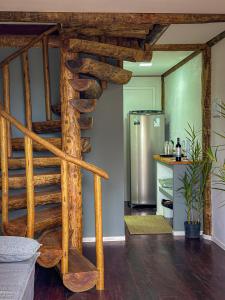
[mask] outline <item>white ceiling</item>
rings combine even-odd
[[[185,44],[200,43],[204,43],[208,41],[214,37],[218,34],[224,31],[225,31],[225,23],[211,23],[207,24],[188,24],[170,25],[168,29],[166,31],[157,42],[157,44]]]
[[[53,12],[59,11],[82,12],[116,12],[139,13],[192,13],[225,13],[225,1],[223,0],[174,0],[113,0],[84,0],[80,1],[74,0],[13,0],[2,1],[0,3],[0,10],[5,11],[9,10],[14,11],[26,11]]]
[[[189,51],[154,51],[153,54],[152,62],[152,66],[146,67],[142,67],[138,65],[141,63],[124,62],[124,68],[133,72],[133,76],[146,76],[161,75],[193,52]]]

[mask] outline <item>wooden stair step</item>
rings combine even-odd
[[[32,128],[33,126],[33,131],[37,133],[46,133],[61,132],[61,120],[49,120],[51,121],[33,122]],[[80,118],[79,122],[80,124],[80,128],[83,130],[87,130],[92,128],[93,126],[93,117],[88,117],[81,115]]]
[[[40,266],[47,268],[51,268],[58,265],[62,257],[63,252],[62,251],[62,235],[61,237],[62,232],[61,229],[52,229],[54,230],[49,230],[44,232],[39,238],[38,240],[40,244],[42,244],[41,248],[40,249],[40,256],[39,256],[37,261]]]
[[[88,113],[93,112],[95,108],[97,103],[97,99],[74,99],[70,101],[72,103],[73,107],[77,109],[80,113]],[[61,105],[59,102],[58,104],[52,105],[51,110],[52,108],[53,113],[58,114],[56,115],[61,115]]]
[[[96,79],[82,79],[77,78],[69,80],[70,85],[74,88],[73,89],[80,92],[82,98],[91,99],[99,99],[101,96],[103,91],[101,86]]]
[[[95,77],[101,80],[111,81],[112,82],[118,84],[126,84],[130,80],[132,76],[132,72],[119,67],[114,66],[110,64],[106,63],[90,58],[79,58],[81,59],[73,60],[68,60],[66,63],[67,68],[72,72],[76,74],[82,73],[83,74],[87,74]]]
[[[81,292],[86,291],[94,287],[98,279],[98,272],[96,268],[87,258],[80,254],[77,250],[73,249],[69,249],[69,268],[68,273],[62,276],[64,285],[70,290],[74,292]],[[59,263],[62,257],[62,232],[60,227],[54,230],[50,230],[46,232],[39,238],[39,242],[43,245],[40,250],[41,254],[37,261],[42,267],[48,268],[56,266],[60,269],[60,265]]]
[[[53,156],[50,156],[46,157],[33,157],[33,165],[35,168],[50,167],[55,167],[60,166],[61,162],[60,158]],[[25,168],[26,164],[25,163],[25,158],[23,157],[17,157],[15,158],[10,158],[8,159],[8,163],[9,169],[21,169]]]
[[[97,268],[85,257],[79,253],[76,249],[70,249],[69,252],[69,271],[68,273],[63,275],[63,282],[66,287],[73,292],[83,292],[89,290],[95,286],[97,282],[99,275]]]
[[[45,185],[56,184],[60,183],[61,178],[61,174],[58,172],[41,172],[43,173],[35,174],[34,175],[34,185],[36,186]],[[9,176],[9,188],[15,189],[18,188],[22,188],[26,187],[26,175],[22,174],[15,174]],[[2,178],[0,178],[0,188],[2,185]]]
[[[15,151],[19,151],[24,150],[24,138],[13,138],[12,140],[11,138],[12,144],[12,149]],[[82,137],[81,140],[82,153],[87,153],[91,151],[90,137]],[[61,138],[55,138],[50,137],[52,138],[46,138],[44,139],[51,143],[55,146],[61,149],[62,145],[61,140]],[[46,148],[41,145],[41,144],[34,142],[33,143],[33,147],[34,151],[46,151]]]
[[[61,206],[57,207],[53,207],[45,209],[41,211],[36,211],[35,214],[35,233],[43,230],[53,228],[57,226],[61,225],[61,219],[62,217]],[[12,220],[7,224],[4,225],[4,232],[6,235],[19,236],[26,236],[27,228],[27,215],[24,216],[20,217],[19,217]]]
[[[55,191],[49,191],[39,192],[35,192],[35,205],[43,205],[53,203],[60,203],[61,201],[61,191],[59,190]],[[26,193],[22,193],[22,194],[14,196],[10,196],[9,199],[9,203],[8,208],[11,209],[17,209],[26,208],[27,206],[27,198]],[[1,204],[2,202],[0,197],[0,199],[0,212],[1,210]]]

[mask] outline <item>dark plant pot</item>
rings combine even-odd
[[[187,221],[185,222],[184,223],[185,233],[185,237],[189,239],[199,239],[200,237],[200,232],[201,224],[199,223],[188,223]]]

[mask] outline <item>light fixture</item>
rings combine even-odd
[[[152,62],[142,62],[138,65],[141,67],[151,67],[152,66]]]

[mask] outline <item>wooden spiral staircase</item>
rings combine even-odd
[[[62,43],[60,51],[61,66],[60,73],[60,93],[61,103],[51,106],[48,52],[48,35],[61,28],[57,25],[32,40],[28,45],[18,50],[3,60],[0,64],[3,74],[3,95],[4,105],[0,107],[1,159],[1,183],[2,197],[0,202],[2,215],[2,232],[6,235],[25,236],[38,239],[42,245],[41,252],[38,262],[41,266],[48,268],[55,266],[59,269],[65,286],[75,292],[85,291],[95,286],[99,290],[104,289],[104,264],[102,230],[102,207],[101,178],[108,179],[108,175],[104,170],[83,161],[82,154],[91,151],[90,139],[81,137],[81,131],[91,129],[93,122],[93,118],[84,114],[94,111],[98,99],[101,95],[106,82],[110,81],[121,84],[128,82],[132,73],[102,61],[89,58],[78,58],[77,52],[91,52],[87,49],[76,51],[77,44]],[[95,222],[96,242],[96,266],[82,255],[82,201],[81,168],[93,173],[94,179]],[[32,116],[28,50],[38,42],[42,42],[44,79],[45,87],[46,121],[42,122],[32,122]],[[10,114],[10,86],[9,63],[21,55],[24,81],[24,91],[26,127]],[[24,138],[13,138],[11,132],[11,126],[15,126],[24,136]],[[61,137],[43,137],[43,134],[61,132]],[[52,111],[56,114],[61,115],[61,120],[52,120]],[[23,213],[16,217],[15,210]],[[14,211],[14,217],[11,217],[11,211]],[[113,55],[114,51],[107,55]]]

